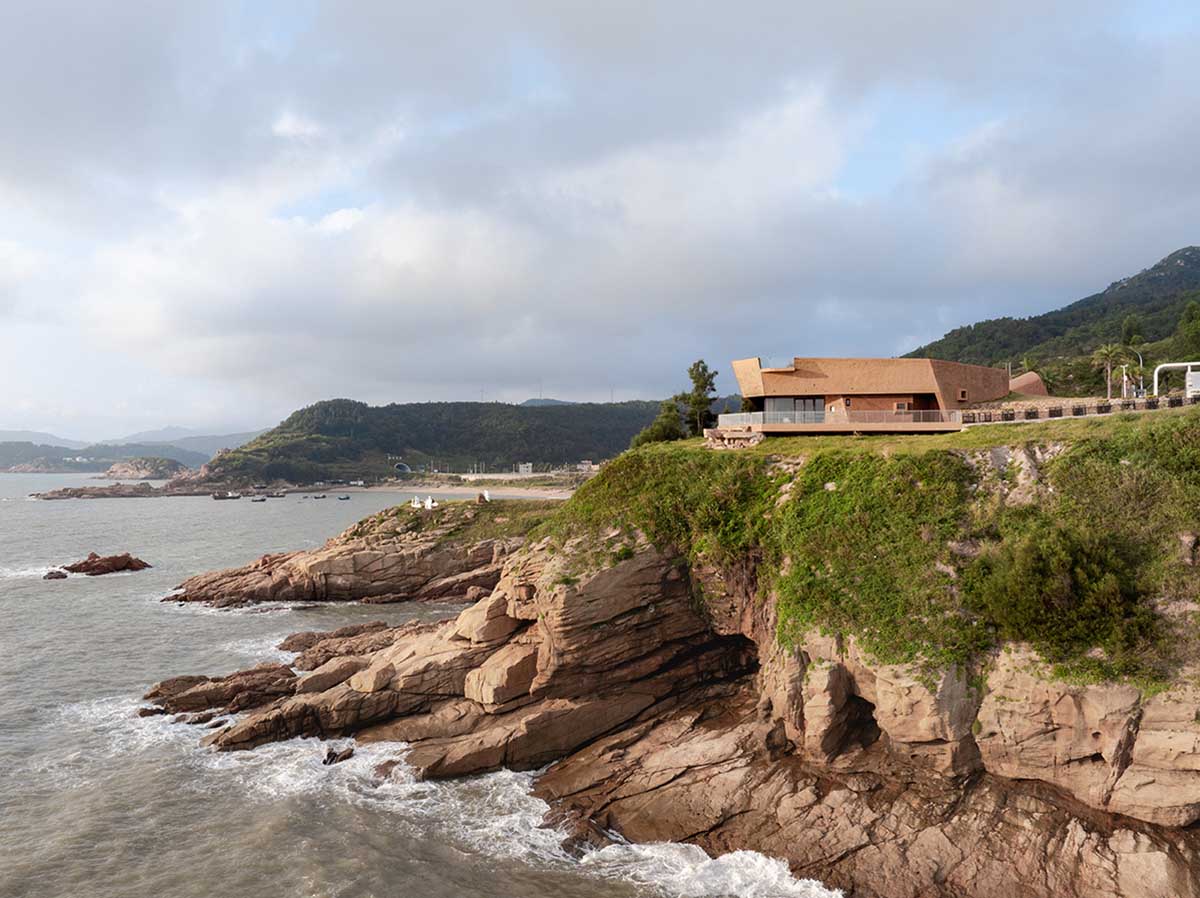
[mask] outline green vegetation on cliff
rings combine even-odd
[[[768,441],[754,451],[713,452],[694,441],[646,446],[617,458],[558,510],[542,531],[563,537],[620,527],[682,554],[695,567],[757,570],[759,594],[776,596],[779,638],[787,645],[812,628],[854,636],[881,662],[939,665],[966,661],[1004,641],[1028,641],[1063,673],[1089,678],[1167,679],[1191,648],[1192,622],[1167,615],[1170,605],[1200,596],[1200,571],[1186,546],[1200,530],[1200,409],[990,428],[936,437],[837,437]]]
[[[413,467],[433,463],[459,471],[480,461],[492,469],[510,470],[514,463],[527,461],[559,464],[612,457],[627,447],[631,438],[655,418],[658,402],[584,403],[553,406],[521,406],[499,403],[437,402],[372,406],[349,399],[324,401],[295,412],[283,422],[242,447],[214,458],[211,469],[217,478],[280,480],[301,482],[342,477],[372,477],[392,474],[398,459]]]

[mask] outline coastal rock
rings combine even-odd
[[[1006,898],[1016,893],[1034,898],[1200,898],[1200,833],[1187,825],[1200,818],[1200,691],[1181,686],[1149,698],[1130,686],[1077,686],[1056,681],[1028,649],[1014,645],[979,670],[879,664],[854,639],[808,633],[786,646],[777,641],[774,597],[760,597],[752,568],[686,570],[673,554],[642,544],[620,562],[588,541],[540,542],[505,557],[494,589],[450,621],[393,628],[377,622],[333,633],[302,633],[283,644],[312,655],[303,677],[271,664],[225,678],[177,678],[146,694],[159,707],[195,712],[244,705],[250,710],[203,740],[219,750],[241,750],[298,735],[406,743],[405,765],[418,777],[464,776],[504,767],[541,770],[534,792],[551,804],[550,820],[572,822],[574,844],[601,844],[609,831],[635,841],[689,841],[714,854],[748,848],[787,860],[794,873],[852,891],[856,898]]]
[[[44,574],[42,579],[47,580],[67,579],[68,575],[64,570],[52,570]]]
[[[95,576],[124,571],[138,571],[152,567],[148,563],[127,553],[109,556],[101,556],[92,551],[84,560],[63,566],[64,570],[73,573],[82,573],[89,576]]]
[[[184,471],[188,470],[187,466],[175,460],[161,457],[139,457],[119,461],[110,466],[102,476],[106,479],[143,481],[148,480],[169,480]]]
[[[230,712],[243,711],[272,701],[283,695],[290,695],[294,690],[297,677],[288,666],[279,664],[265,664],[218,678],[198,676],[177,677],[157,684],[143,696],[168,713],[196,712],[218,709]]]
[[[316,550],[266,555],[242,567],[195,576],[183,582],[176,593],[163,601],[201,602],[220,607],[272,601],[430,601],[463,600],[471,589],[490,591],[500,579],[502,561],[521,544],[521,537],[473,540],[458,538],[457,533],[483,511],[465,503],[425,512],[402,507],[383,513],[367,525],[359,523]]]

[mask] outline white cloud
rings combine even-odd
[[[1191,148],[1200,140],[1200,89],[1183,60],[1193,34],[1126,36],[1108,5],[1015,3],[1003,9],[938,0],[884,10],[876,4],[754,3],[696,13],[693,4],[617,2],[576,10],[530,0],[512,9],[382,3],[353,18],[321,3],[308,23],[283,4],[273,14],[291,27],[241,35],[202,10],[174,12],[156,3],[107,18],[84,4],[67,20],[20,8],[0,45],[0,377],[25,379],[22,400],[0,398],[0,425],[57,428],[56,416],[93,425],[106,397],[125,396],[112,430],[236,418],[239,426],[276,420],[298,405],[337,394],[379,401],[478,397],[523,399],[538,386],[577,398],[668,394],[689,361],[702,355],[724,372],[729,358],[752,354],[899,352],[968,320],[1065,303],[1192,241],[1200,206]],[[930,119],[929,94],[961,127]],[[58,346],[52,367],[30,345]],[[28,46],[63,47],[41,60]]]

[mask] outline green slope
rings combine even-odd
[[[930,357],[975,364],[992,365],[1011,361],[1017,364],[1024,355],[1045,359],[1086,355],[1102,344],[1120,341],[1123,320],[1131,313],[1139,317],[1143,341],[1150,343],[1171,337],[1189,300],[1200,297],[1200,247],[1193,246],[1180,249],[1139,274],[1116,282],[1103,291],[1077,301],[1061,309],[1028,318],[996,318],[952,330],[942,338],[908,353],[908,357]]]

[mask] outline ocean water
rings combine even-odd
[[[267,660],[290,659],[274,647],[288,633],[381,618],[394,622],[451,617],[459,607],[430,605],[282,607],[221,611],[159,602],[187,575],[245,562],[267,552],[315,546],[363,516],[408,498],[394,494],[355,492],[349,502],[292,498],[252,504],[197,498],[35,501],[24,498],[32,491],[91,482],[86,475],[0,475],[0,898],[221,898],[405,896],[508,896],[512,898],[626,896],[826,898],[836,893],[790,876],[785,864],[748,851],[713,859],[687,845],[613,846],[575,860],[559,849],[561,834],[540,826],[546,806],[529,795],[533,774],[506,771],[452,782],[418,782],[402,773],[384,782],[373,773],[378,762],[403,756],[403,746],[373,745],[360,748],[350,761],[327,768],[320,763],[328,743],[298,739],[244,753],[218,754],[199,747],[202,730],[134,714],[148,685],[180,673],[221,673]],[[143,572],[43,582],[47,568],[79,559],[89,552],[132,552],[155,566]]]

